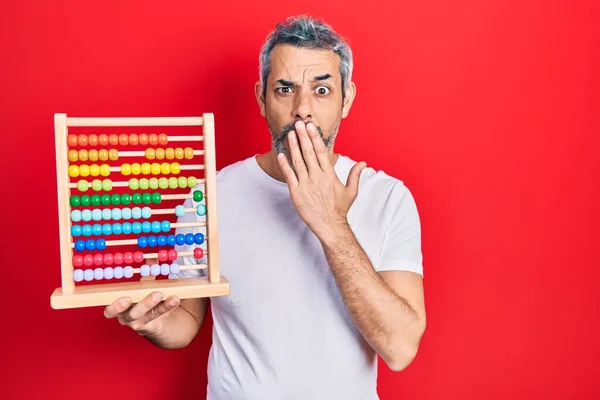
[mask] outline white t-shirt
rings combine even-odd
[[[231,295],[211,298],[213,322],[213,340],[208,363],[208,400],[377,400],[377,357],[356,328],[347,310],[318,240],[298,215],[290,198],[287,184],[273,179],[262,170],[253,156],[224,168],[217,173],[217,204],[220,252],[220,271],[230,282]],[[348,215],[349,224],[376,270],[406,270],[422,274],[421,234],[419,217],[414,199],[403,182],[379,171],[366,167],[361,176],[358,196]],[[355,161],[341,155],[335,165],[335,171],[344,185]],[[194,270],[172,274],[170,278],[197,276],[204,271]],[[198,263],[193,257],[183,257],[177,261],[182,264]],[[204,220],[190,212],[181,221]],[[189,250],[188,246],[175,246],[179,252]],[[188,199],[185,207],[193,207],[198,204]],[[188,228],[178,230],[184,234],[192,231]],[[197,228],[191,232],[205,232],[205,228]]]

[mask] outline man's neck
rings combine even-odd
[[[278,163],[276,155],[274,151],[270,151],[259,155],[256,158],[258,164],[262,170],[274,179],[279,180],[277,181],[285,182],[285,179],[282,173]],[[339,154],[332,152],[330,155],[330,161],[334,166],[339,158]]]

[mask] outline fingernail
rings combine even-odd
[[[170,306],[174,306],[178,304],[178,301],[176,299],[172,299],[169,303]]]
[[[120,300],[120,304],[123,306],[128,306],[130,304],[131,300],[132,299],[127,298]]]
[[[153,294],[152,298],[154,301],[158,301],[161,300],[162,296],[160,293],[156,293],[154,294]]]

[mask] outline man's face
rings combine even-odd
[[[262,91],[259,84],[256,88],[262,115],[266,117],[269,129],[271,133],[273,149],[277,152],[283,152],[289,157],[289,146],[286,139],[288,131],[294,130],[294,123],[299,120],[306,123],[311,122],[315,124],[328,149],[332,149],[340,124],[341,119],[346,116],[352,99],[343,99],[347,106],[342,105],[342,85],[339,67],[339,56],[331,51],[300,48],[288,45],[276,45],[271,54],[271,70],[266,83],[266,91],[263,103],[260,98]]]

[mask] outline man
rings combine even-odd
[[[394,372],[402,370],[414,360],[425,326],[420,226],[415,200],[403,182],[334,152],[334,142],[342,119],[348,115],[357,90],[352,80],[352,54],[350,48],[328,25],[307,17],[289,18],[269,35],[260,55],[260,81],[255,85],[256,99],[272,136],[272,151],[233,164],[219,171],[217,178],[221,271],[231,282],[231,295],[211,299],[214,327],[208,369],[208,398],[221,400],[316,399],[339,400],[376,400],[377,353]],[[172,349],[185,347],[191,342],[204,322],[208,299],[163,299],[157,293],[134,305],[124,298],[107,307],[104,314],[127,325],[159,346]],[[184,272],[170,277],[198,276],[198,270]],[[191,257],[179,261],[184,264],[198,262]],[[188,213],[182,220],[200,218]]]

